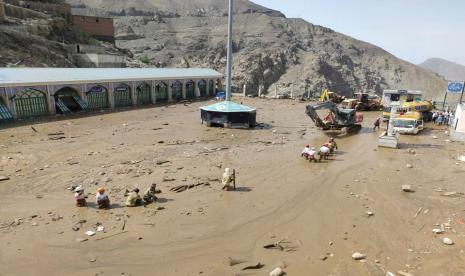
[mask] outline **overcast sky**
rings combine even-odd
[[[312,23],[330,28],[336,31],[373,44],[381,47],[398,57],[416,64],[420,63],[429,58],[435,57],[442,58],[465,65],[465,0],[251,0],[263,6],[281,11],[288,17],[300,17]]]

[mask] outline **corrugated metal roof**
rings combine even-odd
[[[201,109],[206,111],[221,112],[251,112],[255,111],[255,108],[251,108],[251,107],[240,104],[230,101],[224,101],[222,102],[216,103],[208,106],[202,107],[201,108]]]
[[[55,84],[93,83],[114,82],[125,81],[130,80],[134,81],[143,80],[166,80],[189,79],[216,78],[222,78],[222,74],[212,69],[194,68],[185,69],[181,68],[105,68],[0,68],[0,87],[25,86]]]

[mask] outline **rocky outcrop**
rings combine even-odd
[[[257,92],[260,85],[266,90],[275,85],[279,85],[279,90],[288,91],[292,83],[296,93],[319,92],[325,87],[346,95],[359,91],[370,91],[378,93],[387,88],[395,89],[402,88],[424,90],[431,96],[443,91],[445,83],[443,79],[432,73],[407,62],[398,59],[382,49],[336,32],[330,29],[312,24],[300,19],[287,19],[282,13],[257,5],[245,0],[235,0],[233,81],[235,86],[246,84],[250,91]],[[118,46],[134,53],[136,57],[141,58],[150,66],[167,67],[205,66],[214,68],[224,72],[226,57],[225,47],[227,28],[227,1],[207,0],[176,1],[166,0],[126,1],[112,0],[67,0],[74,6],[94,11],[105,6],[105,12],[115,17],[117,30],[122,34],[117,42]]]

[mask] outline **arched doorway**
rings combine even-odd
[[[195,88],[195,82],[191,80],[189,80],[186,84],[186,98],[189,99],[194,99],[196,97]]]
[[[172,99],[175,101],[180,101],[183,99],[182,88],[183,85],[182,82],[178,81],[176,81],[171,84],[172,92]]]
[[[87,109],[87,105],[80,97],[77,90],[71,87],[63,87],[56,92],[54,96],[57,113],[63,114],[77,112]]]
[[[129,85],[123,83],[114,88],[114,99],[115,107],[123,107],[130,106],[132,105],[131,90],[129,86]]]
[[[199,91],[200,93],[200,97],[206,97],[207,95],[207,82],[204,80],[200,80],[198,83]]]
[[[16,110],[17,118],[25,118],[29,117],[47,115],[48,111],[47,97],[45,92],[32,88],[28,88],[28,89],[17,92],[14,98],[14,102]]]
[[[4,102],[3,98],[1,96],[0,98],[0,122],[5,121],[9,121],[13,119],[13,117],[11,113]]]
[[[87,100],[89,109],[97,109],[108,108],[109,106],[108,95],[108,91],[104,86],[100,85],[96,85],[91,88],[86,94],[87,96]]]
[[[214,96],[215,94],[215,84],[213,80],[210,80],[209,83],[209,95]]]
[[[168,87],[166,83],[164,82],[160,82],[155,86],[155,90],[156,102],[167,102],[168,100]]]
[[[144,105],[151,104],[151,88],[149,84],[145,82],[143,82],[138,85],[136,89],[137,97],[137,104],[140,105]]]

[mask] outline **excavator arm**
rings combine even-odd
[[[353,126],[356,122],[356,114],[355,110],[351,109],[339,109],[336,104],[330,101],[320,103],[311,105],[307,105],[306,110],[306,114],[310,117],[317,127],[321,128],[324,130],[334,129],[338,129],[349,126]],[[331,120],[321,119],[316,110],[327,109],[329,114],[332,116]]]

